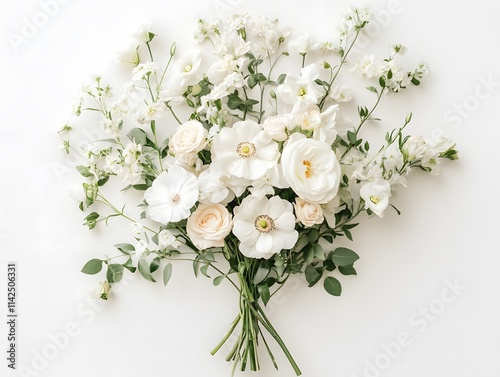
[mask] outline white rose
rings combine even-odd
[[[195,120],[191,120],[179,126],[174,135],[170,138],[169,145],[170,149],[175,156],[184,156],[190,154],[195,154],[202,150],[207,144],[208,131],[203,126],[201,123]]]
[[[391,195],[391,188],[389,183],[386,179],[378,178],[374,180],[363,185],[360,190],[360,194],[361,198],[365,201],[365,208],[370,210],[378,216],[382,218],[384,210],[386,209],[389,203],[389,199]]]
[[[298,220],[302,224],[307,227],[311,227],[316,224],[321,224],[324,220],[323,210],[320,205],[308,202],[300,198],[296,198],[294,203],[295,213]]]
[[[224,238],[230,233],[233,224],[231,215],[223,205],[219,204],[201,204],[192,214],[188,219],[186,229],[189,236],[194,245],[201,250],[213,247],[222,247],[224,244]]]
[[[323,204],[328,202],[336,196],[339,186],[341,174],[340,165],[335,154],[328,143],[306,138],[303,134],[294,133],[289,139],[282,153],[282,161],[283,175],[295,193],[301,198],[311,203],[319,204]]]
[[[263,124],[263,129],[266,134],[271,138],[277,141],[284,141],[287,137],[286,130],[289,124],[288,119],[283,116],[273,116],[266,119]]]

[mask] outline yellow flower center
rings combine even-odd
[[[251,157],[255,155],[256,151],[255,145],[253,143],[245,142],[241,142],[243,143],[239,143],[236,150],[239,155],[244,158]]]
[[[185,70],[185,72],[190,72],[192,69],[192,65],[188,65],[190,64],[186,65]]]
[[[268,233],[275,229],[275,225],[273,219],[267,215],[259,215],[256,219],[254,223],[255,228],[260,232],[263,233]]]
[[[300,88],[298,93],[300,97],[301,96],[302,97],[306,95],[307,93],[305,89],[304,88]]]
[[[311,163],[309,160],[303,160],[303,164],[306,168],[304,174],[307,179],[311,178],[312,174],[312,170]]]
[[[370,201],[374,204],[378,204],[379,200],[380,199],[374,196],[370,196]]]

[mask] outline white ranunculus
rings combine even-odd
[[[224,239],[230,232],[233,226],[231,215],[227,209],[222,204],[201,204],[191,215],[188,219],[186,229],[189,236],[194,245],[201,250],[213,247],[222,247],[224,244]]]
[[[302,199],[297,197],[294,204],[295,212],[297,218],[300,223],[307,227],[312,227],[313,225],[320,224],[324,221],[324,217],[322,208],[319,204],[310,203]]]
[[[366,183],[362,186],[360,190],[360,194],[361,198],[365,201],[365,208],[370,210],[378,216],[382,218],[383,214],[389,203],[389,199],[391,195],[391,187],[388,181],[382,178],[378,178],[374,180]]]
[[[174,165],[169,168],[167,172],[162,172],[154,181],[151,187],[146,190],[144,197],[148,205],[146,213],[149,218],[163,224],[167,224],[171,222],[176,222],[187,218],[190,214],[190,210],[194,205],[198,199],[198,183],[195,175],[178,166]]]
[[[286,130],[289,126],[289,122],[288,118],[284,116],[276,115],[277,116],[272,116],[266,119],[263,124],[263,129],[266,134],[273,139],[277,141],[282,141],[286,140],[287,136]]]
[[[182,156],[190,154],[195,154],[204,149],[208,142],[208,132],[198,120],[191,120],[180,125],[172,136],[169,141],[169,148],[175,156]]]
[[[236,122],[232,127],[224,127],[218,134],[214,136],[212,144],[212,156],[214,164],[224,171],[239,178],[244,178],[252,180],[262,177],[266,172],[276,164],[279,157],[278,144],[263,132],[261,125],[251,120]]]
[[[326,203],[333,199],[337,193],[339,186],[341,175],[340,165],[335,154],[331,148],[327,143],[307,138],[303,135],[296,133],[291,136],[282,153],[282,163],[283,173],[285,178],[295,193],[301,198],[311,203],[322,204]]]
[[[230,191],[226,186],[225,182],[227,179],[223,171],[215,170],[210,167],[200,173],[198,177],[198,180],[200,192],[200,201],[203,203],[220,203],[224,202],[226,203],[234,198]]]
[[[295,217],[293,214],[293,207],[291,203],[276,196],[269,199],[265,196],[258,198],[252,195],[244,198],[240,206],[234,209],[234,220],[233,232],[240,242],[239,248],[242,254],[250,258],[263,258],[268,259],[274,255],[284,249],[290,249],[295,246],[298,238],[298,233],[295,229]]]

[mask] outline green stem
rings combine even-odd
[[[226,335],[216,347],[211,351],[211,356],[215,355],[229,338],[233,332],[240,321],[242,316],[238,315],[233,322],[227,334]]]
[[[106,205],[115,212],[115,214],[124,218],[134,223],[138,222],[137,221],[130,217],[124,214],[124,212],[119,210],[110,202],[99,192],[98,191],[97,196],[102,200],[96,200],[96,202],[99,202]],[[144,225],[144,229],[148,230],[154,234],[158,233],[157,232],[150,228]]]
[[[180,126],[182,123],[173,110],[172,106],[171,106],[167,103],[165,103],[165,104],[172,114],[175,119],[179,124]]]
[[[254,308],[251,308],[254,312],[258,319],[260,316],[260,321],[266,329],[273,337],[280,346],[287,358],[291,364],[293,369],[297,376],[300,376],[302,373],[285,344],[266,316],[264,312],[258,303],[255,303],[257,310],[256,312]]]

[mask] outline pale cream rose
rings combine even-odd
[[[191,120],[179,126],[174,134],[170,139],[169,144],[170,151],[176,156],[183,156],[197,153],[204,149],[208,142],[208,132],[201,123],[195,120]]]
[[[297,218],[300,223],[307,227],[311,227],[316,224],[321,224],[324,220],[324,216],[323,211],[320,205],[308,202],[298,197],[297,197],[294,204],[295,212]]]
[[[221,204],[201,204],[191,215],[188,219],[186,228],[189,236],[194,245],[201,250],[213,247],[222,247],[224,244],[224,239],[231,231],[233,224],[231,215],[227,209]]]

